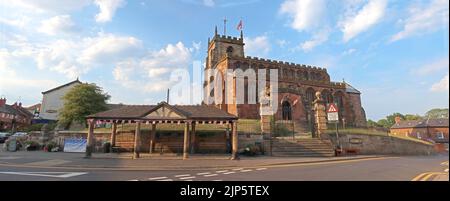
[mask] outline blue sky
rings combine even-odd
[[[379,119],[394,112],[421,114],[434,107],[448,107],[449,88],[449,45],[449,5],[447,0],[345,0],[341,1],[323,0],[227,0],[171,0],[167,1],[145,0],[44,0],[40,1],[26,0],[9,1],[0,0],[0,95],[7,97],[9,103],[19,100],[27,105],[38,103],[42,99],[41,92],[80,77],[82,81],[96,83],[112,96],[111,102],[133,104],[153,104],[165,99],[165,91],[175,83],[169,80],[170,71],[181,68],[192,68],[192,61],[205,59],[207,38],[213,35],[215,24],[223,33],[223,18],[228,18],[228,35],[239,36],[236,26],[241,18],[244,22],[244,31],[247,55],[318,66],[327,68],[332,80],[339,81],[344,79],[362,92],[362,102],[369,119]]]

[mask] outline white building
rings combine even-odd
[[[42,104],[39,117],[41,118],[39,119],[53,120],[57,121],[56,120],[58,119],[59,111],[63,108],[64,104],[64,102],[63,98],[67,92],[76,86],[82,84],[82,81],[81,83],[78,79],[76,80],[71,82],[49,90],[41,93],[43,94]]]

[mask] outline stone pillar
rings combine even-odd
[[[231,160],[235,160],[239,159],[238,156],[238,136],[237,125],[237,121],[233,121],[232,126],[232,151]]]
[[[315,122],[317,130],[317,136],[321,139],[329,139],[329,137],[326,133],[327,127],[327,122],[326,115],[327,117],[326,110],[325,101],[320,97],[322,97],[320,92],[316,92],[316,100],[313,102],[315,114]]]
[[[94,149],[94,132],[95,120],[88,120],[88,127],[87,142],[85,156],[85,158],[90,158]]]
[[[140,157],[140,144],[141,144],[140,140],[141,130],[140,132],[141,124],[140,122],[136,122],[135,140],[134,143],[134,151],[133,158],[135,159]]]
[[[197,147],[195,146],[197,146],[196,127],[195,123],[192,123],[191,127],[191,131],[190,140],[191,140],[190,144],[191,146],[190,153],[193,154],[195,153]]]
[[[156,124],[152,124],[152,128],[150,132],[150,140],[149,153],[152,154],[153,152],[155,142],[156,130]]]
[[[261,129],[263,137],[264,143],[264,152],[265,152],[271,155],[272,153],[272,127],[273,115],[261,115]]]
[[[183,153],[183,160],[187,159],[189,156],[189,149],[190,145],[189,147],[190,142],[189,137],[190,137],[189,132],[189,124],[191,123],[187,122],[185,124],[184,134],[184,138]]]
[[[110,140],[111,144],[111,147],[110,148],[112,153],[112,149],[116,144],[116,140],[117,128],[117,124],[115,123],[112,124],[111,136]]]

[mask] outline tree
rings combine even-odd
[[[106,102],[110,97],[107,93],[103,93],[102,89],[94,84],[80,84],[71,89],[63,98],[64,102],[64,105],[59,115],[59,119],[58,119],[61,124],[69,125],[73,122],[77,122],[86,126],[85,118],[89,115],[97,113],[103,111],[107,110],[107,106]]]
[[[441,108],[436,108],[431,110],[427,112],[426,111],[425,117],[428,118],[434,119],[437,118],[447,118],[448,120],[449,116],[449,109],[447,108],[439,109]]]
[[[404,116],[404,120],[422,120],[423,118],[422,116],[418,115],[407,114],[405,115]]]
[[[376,122],[372,120],[369,119],[367,122],[367,126],[370,127],[380,127],[380,125]]]
[[[401,120],[405,120],[405,115],[404,115],[400,113],[394,113],[392,114],[387,116],[386,119],[385,125],[384,127],[388,128],[392,127],[395,123],[395,119],[396,117],[400,117]]]
[[[382,119],[378,121],[377,124],[385,128],[389,128],[394,124],[390,125],[387,119]]]

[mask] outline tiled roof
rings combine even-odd
[[[400,122],[395,124],[391,127],[392,129],[411,128],[417,128],[436,127],[449,127],[449,120],[447,119],[426,119],[424,120],[420,120],[402,121]]]
[[[33,114],[28,111],[27,109],[20,107],[15,108],[15,107],[11,105],[6,105],[6,104],[0,107],[0,112],[5,113],[19,115],[30,117],[34,116],[33,115]]]
[[[164,102],[157,105],[124,105],[121,107],[92,115],[88,116],[88,118],[103,119],[138,119],[143,118],[150,113],[160,107],[165,106],[177,112],[186,117],[186,119],[200,119],[204,120],[208,119],[215,120],[225,120],[237,119],[237,117],[224,111],[219,109],[212,106],[202,105],[170,105]]]

